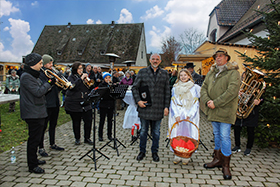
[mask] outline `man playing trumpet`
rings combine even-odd
[[[45,121],[44,129],[40,145],[39,146],[39,154],[44,157],[48,156],[44,148],[44,134],[47,127],[49,121],[49,135],[50,149],[55,150],[61,151],[65,149],[61,147],[60,147],[55,144],[55,129],[57,125],[57,121],[59,113],[59,107],[60,107],[58,95],[61,90],[57,85],[53,85],[51,89],[45,94],[46,98],[47,104],[46,102],[47,112],[48,116]],[[52,71],[53,65],[53,61],[54,61],[52,57],[46,54],[42,56],[43,60],[43,66],[41,69],[39,78],[41,79],[43,83],[48,81],[49,79],[43,70],[49,69],[48,70]]]

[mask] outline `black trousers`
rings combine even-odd
[[[49,121],[49,139],[50,145],[54,145],[55,143],[55,129],[57,125],[57,123],[59,112],[59,107],[55,107],[53,108],[47,108],[48,117],[46,118],[43,132],[41,141],[39,147],[40,148],[44,148],[44,134],[47,128]]]
[[[42,118],[38,119],[27,119],[25,120],[28,125],[28,133],[29,135],[27,143],[27,161],[29,169],[33,170],[32,169],[38,166],[37,151],[38,147],[40,143],[43,132],[45,122],[45,118]]]
[[[81,121],[83,118],[84,126],[84,138],[85,140],[90,138],[92,122],[92,110],[88,110],[90,111],[82,112],[69,112],[72,120],[73,131],[74,133],[75,139],[80,140],[81,135],[80,134],[81,125]]]
[[[246,127],[247,129],[247,135],[248,139],[247,143],[246,148],[251,149],[253,146],[254,140],[254,136],[255,132],[254,134],[255,127]],[[240,136],[242,128],[242,126],[235,125],[234,128],[234,129],[235,145],[238,146],[240,146]]]
[[[100,106],[100,120],[98,132],[99,137],[103,138],[103,131],[106,115],[107,117],[107,137],[110,138],[112,137],[112,125],[113,115],[114,109],[112,108],[101,108]]]

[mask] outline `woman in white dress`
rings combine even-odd
[[[176,122],[181,120],[186,119],[191,121],[199,127],[199,108],[200,88],[201,87],[194,83],[192,77],[190,73],[187,69],[183,69],[179,72],[177,80],[172,89],[169,117],[169,129],[171,129],[172,125]],[[190,137],[197,140],[198,138],[198,131],[196,127],[190,123],[185,121],[178,124],[172,131],[170,135],[169,135],[171,139],[177,136],[185,136]],[[182,164],[187,165],[190,159],[191,158],[182,158],[175,155],[173,162],[175,165],[182,161]]]

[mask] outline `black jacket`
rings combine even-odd
[[[88,94],[90,93],[90,89],[87,88],[84,84],[82,80],[78,74],[71,74],[68,78],[68,79],[71,83],[75,85],[73,89],[70,89],[66,91],[65,106],[65,110],[67,113],[72,112],[82,112],[87,111],[92,109],[92,107],[91,103],[89,103],[84,106],[83,107],[81,103],[87,100]]]
[[[102,75],[98,72],[95,74],[92,70],[89,76],[89,78],[94,80],[95,82],[95,86],[97,86],[102,82],[103,78]],[[99,79],[102,81],[100,82],[98,82],[95,80]]]
[[[108,91],[100,98],[100,102],[99,107],[104,108],[113,108],[114,106],[114,100],[110,95],[110,89],[108,89]],[[99,87],[109,87],[108,83],[107,83],[104,81],[102,81],[99,85]]]
[[[47,102],[46,107],[49,108],[59,107],[59,99],[58,95],[61,89],[59,88],[57,87],[59,86],[53,85],[51,89],[47,92],[45,96],[46,96],[46,100]],[[46,83],[49,79],[42,70],[40,70],[40,74],[39,78],[41,79],[43,83]],[[42,67],[43,70],[44,68],[44,70],[47,68]]]
[[[247,118],[243,119],[236,118],[236,120],[235,125],[240,126],[256,127],[258,125],[259,111],[259,106],[261,105],[256,105],[258,106],[255,106]]]

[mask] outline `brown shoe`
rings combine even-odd
[[[221,154],[221,150],[214,150],[214,157],[212,161],[213,162],[207,163],[204,164],[204,168],[208,169],[218,167],[220,167],[218,168],[222,167],[222,161],[223,163],[221,156],[222,152]]]
[[[221,154],[223,162],[222,169],[223,174],[223,178],[226,180],[230,180],[232,178],[230,170],[230,159],[231,155],[229,156],[225,156],[222,154]]]

